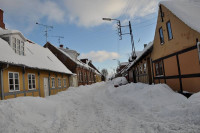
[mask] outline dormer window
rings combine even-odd
[[[21,40],[14,37],[12,37],[12,45],[11,45],[16,54],[21,55],[25,55],[24,52],[25,54],[24,49],[24,41],[21,41]]]

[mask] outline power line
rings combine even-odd
[[[158,22],[155,22],[144,26],[140,26],[136,27],[138,26],[134,27],[133,25],[134,28],[141,28],[150,26],[156,24]]]
[[[146,20],[144,21],[142,21],[137,24],[132,24],[132,26],[136,26],[139,25],[150,22]],[[153,21],[154,18],[158,18],[156,17],[152,18],[147,20],[151,20],[152,19]]]

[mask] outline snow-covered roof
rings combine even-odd
[[[176,16],[181,20],[187,25],[198,32],[200,32],[200,25],[199,27],[200,21],[200,14],[199,16],[200,10],[200,1],[198,0],[183,0],[179,1],[175,0],[177,1],[161,1],[160,4],[164,5],[166,7]]]
[[[0,36],[4,35],[17,34],[21,35],[21,36],[25,41],[26,39],[22,33],[20,31],[16,30],[5,30],[1,28],[0,29]]]
[[[140,52],[137,56],[137,57],[134,61],[129,64],[128,65],[127,69],[126,70],[130,69],[144,54],[153,47],[153,42],[150,42],[144,49],[144,50]]]
[[[71,57],[67,52],[67,51],[63,49],[65,48],[55,47],[55,46],[51,44],[51,45],[62,53],[70,59],[75,63],[87,69],[89,69],[93,70],[96,74],[100,74],[101,75],[100,73],[93,68],[89,66],[89,65],[84,63],[78,59],[76,59],[76,60]]]
[[[128,65],[130,63],[128,62],[121,62],[120,64],[121,66]]]
[[[47,70],[64,73],[68,74],[72,74],[72,72],[61,63],[57,58],[50,50],[39,45],[34,43],[31,43],[27,41],[25,43],[25,56],[19,55],[15,53],[15,52],[10,46],[7,42],[0,38],[0,62],[5,63],[17,65],[21,65],[32,68],[38,69]],[[2,29],[1,32],[3,32]],[[6,29],[5,31],[7,31]]]

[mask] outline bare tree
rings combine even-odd
[[[105,80],[108,75],[108,73],[107,68],[106,70],[105,68],[101,70],[101,74],[105,77]]]

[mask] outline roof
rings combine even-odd
[[[137,64],[137,60],[138,62],[149,50],[153,48],[153,42],[151,42],[143,49],[144,50],[140,52],[135,60],[129,64],[128,65],[127,69],[126,70],[130,69],[136,62]]]
[[[25,41],[26,39],[22,33],[20,31],[16,30],[5,30],[1,28],[0,29],[0,36],[5,35],[15,34],[19,34]]]
[[[29,67],[32,68],[46,70],[63,73],[70,74],[72,74],[72,72],[61,63],[57,58],[50,50],[39,45],[34,43],[31,43],[27,41],[25,43],[25,56],[19,55],[15,53],[8,43],[1,38],[0,39],[0,61],[1,63],[5,63]],[[1,28],[0,31],[1,32],[3,32]],[[6,30],[5,30],[6,32],[8,31]]]
[[[200,25],[199,27],[200,21],[200,14],[199,16],[200,10],[200,1],[198,0],[185,0],[179,1],[181,0],[177,1],[178,0],[174,1],[162,1],[159,3],[163,5],[167,8],[176,16],[181,20],[187,25],[198,32],[200,32]]]
[[[84,63],[78,59],[74,60],[67,52],[68,51],[64,50],[64,48],[55,47],[55,46],[50,43],[47,44],[49,44],[58,50],[64,55],[66,56],[71,60],[78,65],[79,65],[87,69],[89,69],[93,70],[96,74],[101,74],[97,71],[95,71],[95,69],[91,67],[86,63],[87,64]]]

